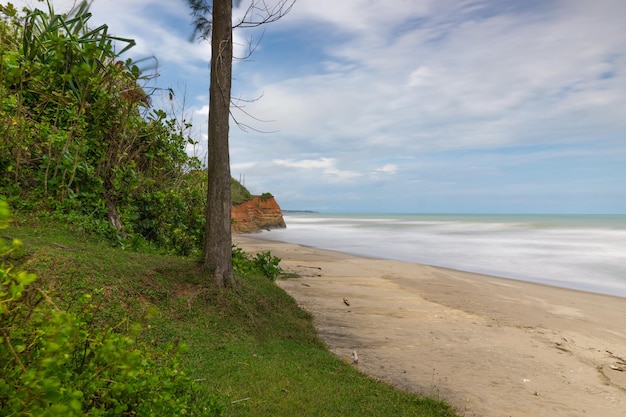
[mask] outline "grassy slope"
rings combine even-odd
[[[231,178],[231,200],[232,204],[240,204],[248,199],[252,196],[249,190],[235,179]]]
[[[131,321],[142,325],[142,336],[151,343],[165,345],[179,341],[188,345],[189,349],[183,358],[193,377],[202,381],[208,393],[216,393],[226,408],[227,416],[454,416],[453,412],[443,403],[397,391],[361,374],[328,352],[317,337],[309,314],[299,309],[291,297],[264,277],[239,277],[240,287],[235,291],[223,291],[206,285],[195,261],[185,258],[124,251],[65,227],[30,220],[28,224],[10,228],[8,234],[23,241],[28,255],[20,259],[21,267],[37,273],[44,285],[54,288],[61,306],[70,305],[75,294],[81,292],[100,293],[95,297],[102,305],[102,320],[119,320],[124,315],[130,315]]]

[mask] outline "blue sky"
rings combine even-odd
[[[249,39],[261,40],[250,60],[235,63],[233,96],[258,100],[244,103],[247,114],[234,109],[236,120],[253,128],[244,131],[231,124],[231,162],[233,178],[242,178],[253,193],[272,192],[283,209],[307,209],[328,212],[550,213],[626,213],[626,32],[624,28],[625,0],[298,0],[287,17],[262,29],[235,33],[236,54],[243,55]],[[159,60],[157,86],[174,88],[188,118],[193,118],[198,146],[190,151],[205,157],[210,44],[189,42],[190,17],[184,0],[95,0],[92,7],[94,23],[107,23],[114,34],[138,41],[130,56],[137,58],[153,55]],[[58,11],[64,10],[71,1],[54,1]]]

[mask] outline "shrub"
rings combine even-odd
[[[282,268],[279,266],[281,259],[271,255],[270,251],[258,253],[255,256],[251,257],[236,245],[233,245],[232,253],[233,265],[233,269],[235,273],[244,275],[258,273],[274,282],[282,272]]]
[[[0,344],[0,416],[76,416],[87,415],[98,416],[199,415],[214,416],[223,414],[221,407],[213,400],[198,400],[196,384],[186,376],[179,363],[179,355],[184,349],[184,345],[171,345],[166,348],[150,348],[135,341],[134,336],[142,330],[136,326],[129,326],[127,318],[117,325],[96,325],[94,318],[97,310],[89,294],[83,294],[70,312],[59,309],[50,295],[35,284],[36,276],[27,272],[15,272],[10,265],[0,264],[0,329],[2,340]],[[0,259],[6,259],[9,254],[19,249],[21,243],[15,240],[9,244],[0,239]],[[0,229],[8,228],[9,212],[7,203],[0,199]]]

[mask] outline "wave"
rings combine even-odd
[[[559,286],[626,297],[626,216],[568,215],[387,215],[336,215],[312,213],[285,215],[287,229],[264,232],[261,237],[366,256],[414,262]]]

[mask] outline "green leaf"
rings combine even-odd
[[[36,274],[30,273],[23,271],[22,271],[17,274],[17,279],[19,283],[23,286],[30,284],[36,280],[37,278]]]

